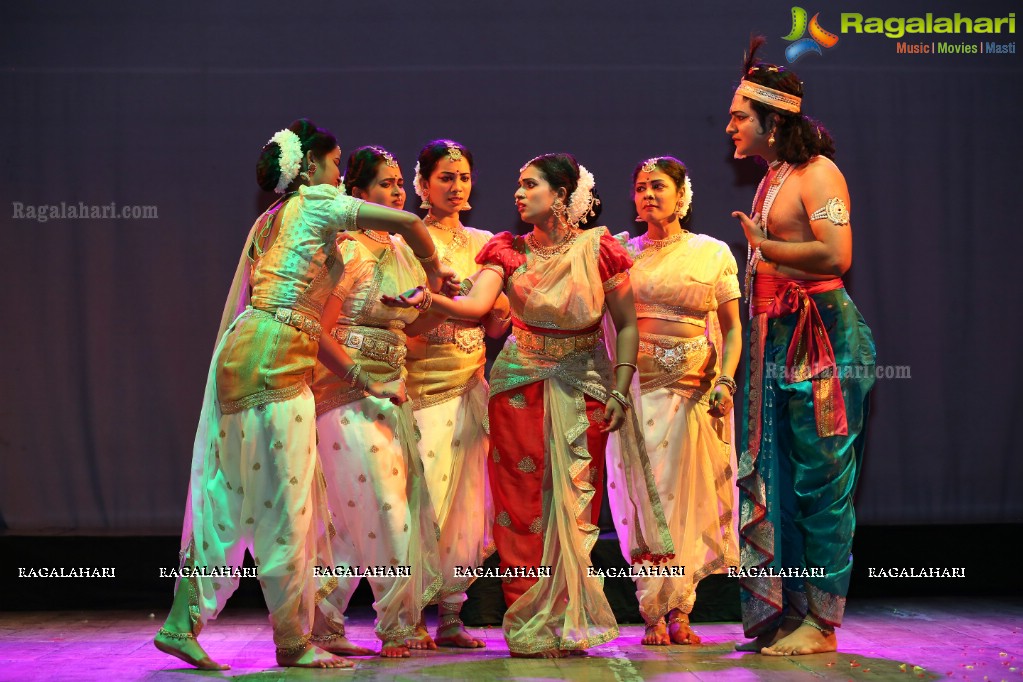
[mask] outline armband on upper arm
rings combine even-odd
[[[827,219],[835,225],[848,225],[850,222],[850,214],[848,208],[843,200],[837,197],[833,197],[827,201],[825,205],[812,213],[809,217],[812,222],[814,220]]]

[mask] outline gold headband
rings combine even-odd
[[[794,113],[800,113],[801,107],[801,98],[797,96],[774,89],[743,79],[735,93],[782,110]]]

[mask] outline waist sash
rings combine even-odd
[[[797,318],[786,355],[785,378],[788,383],[812,380],[816,424],[819,437],[848,434],[845,406],[832,345],[812,295],[843,288],[844,284],[840,278],[818,281],[799,280],[775,275],[758,275],[754,281],[752,308],[757,333],[752,340],[751,352],[763,360],[766,342],[766,321],[796,312]],[[751,411],[751,448],[758,448],[760,437],[760,411]]]

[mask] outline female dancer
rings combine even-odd
[[[376,632],[384,643],[381,654],[387,657],[410,656],[409,648],[436,648],[428,634],[414,636],[422,608],[437,594],[442,581],[437,549],[436,522],[416,445],[415,422],[405,392],[406,326],[413,324],[420,312],[414,309],[383,306],[379,294],[394,295],[425,282],[425,275],[407,245],[383,232],[360,230],[356,239],[340,244],[339,255],[344,271],[324,310],[324,327],[344,350],[337,368],[317,365],[313,386],[316,405],[320,455],[327,480],[328,498],[339,528],[332,545],[334,558],[341,566],[394,568],[383,575],[366,575],[375,594]],[[395,205],[405,202],[400,169],[392,154],[379,147],[362,147],[349,157],[344,184],[354,197]],[[359,578],[354,577],[327,599],[343,612]],[[374,381],[392,386],[395,394],[391,399],[379,397],[367,388]],[[327,642],[344,637],[343,627],[332,621],[333,632],[325,637]]]
[[[488,312],[503,287],[511,302],[513,330],[492,370],[489,415],[491,434],[489,469],[496,511],[495,538],[505,574],[503,589],[508,607],[503,626],[512,656],[555,658],[615,639],[619,630],[602,590],[602,578],[588,575],[589,553],[597,537],[604,450],[608,433],[626,427],[619,464],[631,481],[647,481],[629,490],[628,522],[639,528],[633,535],[632,559],[658,562],[671,555],[672,547],[638,437],[627,394],[638,350],[635,316],[627,269],[631,263],[623,249],[603,227],[580,231],[580,224],[595,216],[599,202],[593,192],[593,176],[567,154],[548,154],[534,158],[521,169],[515,199],[521,218],[534,226],[525,238],[501,232],[483,248],[476,261],[485,266],[469,295],[450,300],[421,291],[393,303],[406,306],[424,298],[449,315],[472,318]],[[602,339],[601,320],[605,305],[617,332],[616,352],[623,363],[613,367]],[[544,567],[551,569],[548,577],[534,577]]]
[[[341,152],[333,135],[303,119],[276,134],[264,148],[256,171],[260,186],[286,194],[260,217],[251,230],[227,301],[208,378],[202,414],[196,435],[182,539],[181,571],[188,576],[178,581],[170,614],[154,640],[156,647],[201,669],[226,669],[207,655],[196,639],[206,621],[217,616],[239,580],[208,575],[241,566],[246,548],[252,550],[272,622],[278,664],[285,666],[316,667],[348,667],[352,664],[310,646],[314,601],[335,587],[329,580],[316,587],[311,580],[313,565],[332,562],[327,537],[330,526],[316,453],[313,397],[306,380],[318,352],[330,354],[335,341],[321,336],[319,314],[339,273],[332,257],[338,232],[357,226],[394,231],[407,237],[418,253],[430,256],[424,266],[438,289],[449,271],[439,262],[425,226],[416,216],[341,196],[337,188]],[[383,397],[394,396],[394,389],[375,383],[370,388]]]
[[[448,320],[419,336],[408,337],[408,391],[421,433],[419,445],[428,485],[441,530],[440,547],[444,584],[440,593],[439,617],[436,635],[436,644],[470,648],[485,646],[484,642],[468,635],[459,616],[471,578],[456,576],[456,569],[477,568],[494,550],[492,533],[493,511],[485,470],[488,438],[485,426],[488,386],[483,376],[486,359],[484,333],[499,337],[507,328],[507,298],[502,294],[497,307],[506,311],[470,321]],[[459,212],[470,208],[468,201],[472,190],[473,157],[469,149],[457,142],[443,139],[430,142],[419,153],[414,187],[428,213],[424,219],[443,261],[464,279],[480,270],[475,257],[494,234],[461,224]]]
[[[697,644],[701,641],[688,625],[697,582],[708,574],[727,571],[728,566],[739,564],[733,513],[735,458],[730,415],[735,384],[732,378],[741,354],[741,322],[739,318],[737,264],[726,244],[705,235],[693,234],[682,227],[692,202],[692,186],[685,166],[675,157],[657,157],[638,164],[633,173],[634,200],[639,219],[647,224],[646,233],[625,243],[634,261],[631,273],[638,317],[641,400],[637,410],[642,419],[647,452],[677,555],[671,565],[684,566],[684,575],[663,577],[635,576],[640,609],[647,626],[643,645]],[[630,526],[619,524],[617,530],[623,546],[627,546]],[[612,509],[617,505],[618,484],[609,490]]]

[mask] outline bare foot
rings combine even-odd
[[[405,640],[405,644],[409,649],[418,650],[433,650],[437,649],[437,645],[428,632],[423,631],[421,635],[417,627],[416,635]]]
[[[765,655],[776,656],[805,655],[837,651],[837,639],[834,632],[823,632],[807,624],[802,624],[794,631],[771,646],[763,648],[761,653]]]
[[[510,653],[510,657],[533,659],[556,659],[565,657],[565,652],[557,649],[550,649],[530,654],[520,653],[512,651]]]
[[[173,656],[201,670],[212,670],[221,671],[230,669],[228,665],[221,664],[211,659],[194,637],[179,638],[165,635],[162,627],[154,639],[154,646],[162,652]]]
[[[340,656],[361,656],[376,655],[377,651],[353,644],[346,636],[338,634],[326,641],[314,641],[313,644],[319,648],[330,653]]]
[[[641,642],[644,645],[649,645],[666,646],[671,643],[669,638],[665,621],[662,619],[655,624],[646,626],[644,636]]]
[[[781,627],[769,632],[762,634],[756,638],[747,642],[735,645],[735,651],[746,652],[760,653],[763,648],[771,646],[795,630],[798,625],[798,621],[786,619]]]
[[[278,650],[276,656],[278,665],[285,667],[312,668],[354,668],[354,663],[337,657],[328,652],[320,650],[312,645],[309,645],[302,650],[295,654],[286,654]]]
[[[396,658],[410,657],[411,654],[408,646],[403,642],[395,640],[389,640],[384,642],[380,655],[381,657]]]
[[[447,646],[463,648],[478,648],[486,646],[485,642],[479,639],[472,637],[465,629],[460,620],[444,627],[438,627],[435,642],[436,646]]]
[[[699,645],[702,639],[690,628],[689,615],[676,610],[674,610],[668,614],[668,631],[671,643],[681,645]]]

